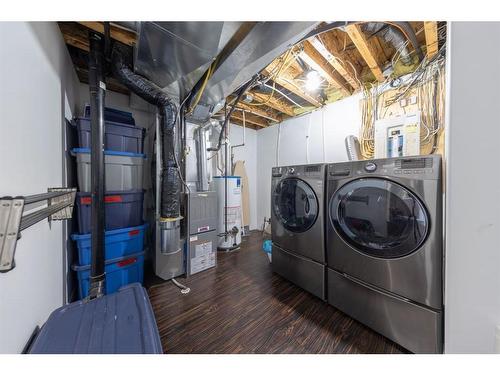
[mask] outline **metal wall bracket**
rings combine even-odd
[[[6,272],[10,270],[14,267],[14,254],[19,233],[21,220],[24,207],[24,198],[22,197],[16,198],[6,197],[0,199],[0,272]]]
[[[15,265],[14,257],[17,241],[20,237],[21,231],[47,218],[54,220],[62,220],[71,218],[76,192],[76,188],[50,188],[48,193],[34,195],[23,197],[0,197],[0,272],[7,272],[13,269]],[[23,215],[26,206],[43,201],[47,201],[47,206],[43,208],[25,215]]]
[[[76,193],[76,188],[49,188],[47,192],[63,192],[68,194],[61,195],[50,199],[48,204],[51,205],[58,204],[64,202],[70,203],[70,205],[58,212],[50,216],[48,220],[63,220],[72,218],[73,209]]]

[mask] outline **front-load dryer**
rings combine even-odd
[[[328,302],[412,351],[433,353],[442,351],[443,268],[441,158],[437,155],[395,158],[330,164],[327,169],[327,230]]]
[[[325,277],[326,267],[324,215],[325,175],[325,164],[320,164],[280,167],[273,167],[272,172],[271,195],[271,226],[273,247],[272,252],[272,266],[274,271],[313,294],[323,299],[326,299]]]

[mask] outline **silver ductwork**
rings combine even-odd
[[[161,239],[160,252],[163,254],[169,254],[169,255],[177,253],[181,251],[180,226],[179,221],[167,221],[163,222],[160,222],[161,234]]]
[[[200,102],[209,105],[214,105],[236,90],[250,79],[254,75],[264,68],[276,58],[297,42],[304,35],[312,29],[318,23],[312,22],[258,22],[251,28],[247,34],[241,41],[218,66],[216,71],[209,80],[201,98]]]
[[[147,77],[154,82],[170,95],[182,99],[190,92],[203,75],[213,61],[241,26],[242,22],[140,22],[137,27],[138,35],[135,58],[135,68],[137,73]]]
[[[207,165],[206,148],[207,150],[206,133],[203,127],[196,130],[197,161],[198,180],[197,185],[197,191],[201,191],[203,192],[209,190],[209,184],[207,176]]]
[[[212,120],[204,125],[197,128],[194,133],[194,136],[196,144],[196,151],[197,173],[197,191],[205,192],[210,190],[210,178],[211,176],[209,172],[210,167],[209,162],[207,155],[208,154],[207,150],[208,146],[207,141],[208,133],[213,126],[218,126],[218,121]]]
[[[183,99],[192,89],[199,90],[202,85],[195,86],[218,56],[214,72],[207,81],[199,101],[188,119],[197,123],[205,123],[221,106],[227,96],[234,92],[315,27],[318,22],[141,22],[138,28],[138,39],[135,60],[136,71],[154,82],[170,95]]]
[[[362,155],[361,155],[359,139],[355,136],[354,135],[350,135],[345,138],[345,143],[347,155],[349,161],[353,161],[362,160]]]

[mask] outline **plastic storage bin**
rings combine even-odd
[[[116,292],[121,287],[125,285],[143,281],[144,263],[144,251],[124,257],[108,260],[105,263],[105,286],[106,294],[110,294]],[[82,299],[88,296],[90,281],[90,265],[83,266],[73,265],[72,269],[77,272],[79,298]]]
[[[105,150],[124,152],[137,153],[143,153],[143,142],[145,129],[130,125],[116,122],[106,121],[105,124]],[[75,120],[78,133],[79,148],[91,148],[91,122],[89,118],[77,118]]]
[[[129,191],[127,192],[117,191],[115,192],[107,192],[104,199],[105,203],[105,214],[106,222],[105,229],[109,231],[117,229],[138,226],[142,224],[143,205],[144,191]],[[76,204],[77,210],[79,234],[91,233],[91,193],[84,193],[78,192],[76,195]]]
[[[51,314],[32,344],[29,353],[36,354],[162,354],[162,349],[159,334],[150,302],[145,289],[139,284],[135,283],[121,288],[115,293],[88,301],[79,301],[60,307]]]
[[[112,191],[142,190],[143,168],[145,158],[144,154],[139,154],[111,151],[105,151],[105,191]],[[86,148],[76,148],[71,151],[76,156],[77,166],[77,177],[80,192],[91,192],[91,160],[90,149]]]
[[[109,107],[105,107],[104,111],[104,115],[105,121],[115,122],[132,125],[135,125],[135,121],[131,112],[124,111]],[[90,109],[90,105],[86,104],[84,108],[84,118],[91,118]]]
[[[135,253],[142,252],[144,247],[144,232],[147,224],[143,224],[145,225],[114,230],[105,232],[105,260],[117,258],[130,255]],[[89,265],[91,261],[91,234],[74,234],[70,237],[77,243],[79,265],[84,266]]]

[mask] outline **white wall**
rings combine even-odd
[[[0,27],[0,59],[2,67],[0,71],[0,169],[2,173],[0,180],[0,195],[28,195],[45,192],[48,187],[59,187],[63,185],[62,144],[64,117],[71,118],[78,100],[77,78],[57,24],[53,23],[19,23],[1,22]],[[16,266],[11,272],[0,274],[0,353],[13,353],[20,352],[36,326],[44,323],[51,311],[63,305],[63,253],[62,222],[53,222],[50,227],[46,220],[25,230],[17,244],[15,258]]]
[[[277,165],[277,141],[278,133],[280,129],[279,124],[262,129],[257,132],[257,220],[261,230],[262,228],[264,218],[270,218],[271,183],[271,168]]]
[[[357,94],[328,105],[309,114],[287,120],[282,123],[257,131],[257,223],[261,228],[264,218],[270,218],[270,203],[271,167],[276,166],[297,165],[314,163],[347,161],[347,156],[344,142],[346,136],[351,135],[359,136],[359,130],[361,125],[360,94]]]
[[[500,323],[500,247],[499,243],[500,223],[500,206],[498,198],[500,194],[500,170],[498,166],[498,147],[500,136],[498,121],[500,75],[498,71],[500,64],[500,49],[491,47],[500,45],[500,23],[485,23],[457,22],[451,24],[448,46],[448,105],[446,159],[447,194],[446,203],[446,260],[445,297],[445,352],[450,353],[485,353],[500,352],[500,347],[495,347],[495,329]],[[478,77],[484,77],[483,85],[479,83]],[[475,55],[480,57],[470,59]]]
[[[258,200],[257,191],[257,154],[257,138],[258,132],[252,129],[246,128],[245,141],[245,146],[236,148],[234,150],[234,161],[243,160],[245,163],[245,167],[248,179],[249,189],[250,215],[250,230],[258,229],[260,222],[258,221],[257,210],[257,204]],[[231,145],[241,144],[243,141],[243,128],[237,125],[231,124],[229,137]]]

